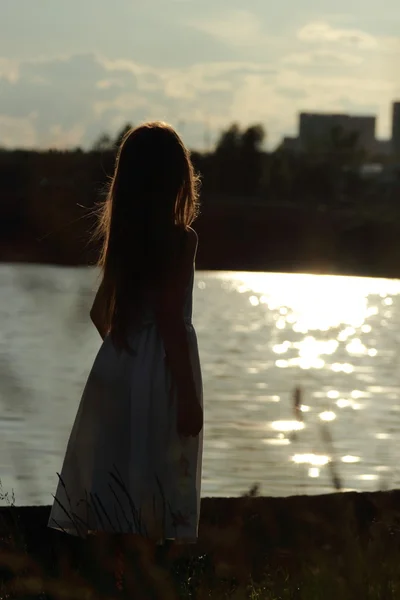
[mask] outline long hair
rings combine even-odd
[[[127,338],[132,319],[138,318],[144,306],[146,289],[161,283],[177,262],[179,247],[175,242],[179,231],[184,232],[192,223],[197,216],[199,179],[194,170],[188,150],[179,136],[171,126],[162,122],[148,122],[126,133],[118,150],[114,174],[111,180],[107,196],[100,208],[95,237],[102,240],[98,264],[102,271],[102,281],[104,292],[104,323],[116,347],[129,349]]]

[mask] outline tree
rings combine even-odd
[[[126,134],[134,127],[128,121],[122,128],[117,135],[114,142],[115,147],[118,148],[121,144]]]
[[[114,139],[107,133],[101,134],[92,146],[92,150],[98,152],[102,152],[115,151],[120,146],[122,141],[126,134],[132,129],[132,125],[130,123],[126,123],[117,134]]]
[[[262,145],[265,139],[266,135],[265,129],[262,125],[259,124],[248,127],[241,136],[241,146],[245,151],[257,153],[262,151]]]
[[[111,138],[108,134],[104,133],[99,136],[99,137],[94,143],[92,147],[92,150],[96,152],[102,152],[111,151],[113,148],[113,142]]]
[[[240,146],[241,139],[241,135],[239,127],[237,124],[232,124],[227,130],[222,132],[219,140],[216,146],[216,154],[223,155],[231,155],[236,153]]]
[[[258,124],[252,125],[242,132],[238,124],[234,123],[226,130],[222,132],[216,147],[213,163],[213,178],[216,190],[221,193],[240,196],[254,196],[259,194],[263,170],[264,153],[262,151],[262,145],[265,138],[265,131],[262,125]]]
[[[248,127],[241,135],[240,148],[240,170],[241,176],[239,186],[243,193],[250,196],[259,196],[261,192],[262,181],[265,176],[266,160],[266,156],[262,149],[262,145],[266,135],[263,125],[257,124]]]

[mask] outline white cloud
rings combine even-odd
[[[10,59],[4,57],[0,57],[0,79],[2,78],[8,81],[13,82],[17,80],[19,72],[19,65],[18,61]]]
[[[293,66],[315,66],[323,68],[323,67],[348,66],[360,65],[364,61],[363,57],[354,53],[349,53],[335,52],[327,50],[317,50],[313,52],[299,52],[288,55],[283,58],[283,63]]]
[[[108,70],[135,74],[138,88],[140,91],[153,90],[163,91],[167,96],[185,99],[193,99],[200,93],[219,91],[233,91],[231,77],[237,77],[243,74],[253,72],[269,76],[275,71],[270,63],[258,63],[242,61],[203,63],[194,64],[184,68],[157,68],[150,66],[140,65],[132,61],[126,61],[101,59],[101,64]],[[149,86],[149,76],[152,80]]]
[[[203,126],[206,121],[209,126],[216,130],[229,125],[231,121],[242,120],[246,124],[243,111],[236,116],[231,109],[238,91],[246,84],[247,79],[272,80],[277,73],[270,63],[258,63],[242,61],[203,63],[195,64],[185,68],[172,68],[164,69],[141,65],[128,61],[112,61],[102,59],[102,63],[110,71],[122,73],[135,73],[138,93],[131,95],[122,94],[111,100],[95,106],[104,113],[112,107],[124,110],[139,103],[149,111],[158,110],[158,118],[181,120],[193,125],[198,124]],[[153,93],[151,100],[145,93],[149,91]],[[254,122],[255,116],[251,115],[250,121]],[[150,77],[152,83],[149,88],[148,81]],[[146,112],[146,119],[150,117]]]
[[[14,117],[0,114],[0,147],[24,147],[33,148],[37,146],[37,134],[35,126],[35,121],[36,115],[32,113],[32,114],[26,117]]]
[[[42,147],[68,147],[72,148],[80,145],[85,133],[85,125],[81,123],[82,124],[77,124],[71,128],[66,129],[61,125],[57,124],[50,127],[48,135],[43,140]]]
[[[333,43],[365,49],[372,49],[377,47],[378,43],[377,38],[367,33],[356,29],[334,28],[328,23],[321,21],[316,21],[308,24],[299,30],[297,36],[300,41],[312,43]]]
[[[148,100],[145,96],[130,92],[123,93],[120,93],[109,100],[97,101],[93,102],[93,110],[96,117],[101,117],[109,111],[121,113],[128,116],[131,113],[140,108],[146,108],[149,104]]]
[[[112,134],[126,121],[137,123],[148,118],[162,118],[176,125],[185,120],[185,139],[191,147],[202,146],[205,122],[211,128],[215,137],[220,129],[235,121],[245,125],[259,121],[265,124],[272,145],[283,135],[296,132],[297,112],[301,110],[320,110],[377,113],[379,135],[389,135],[390,103],[400,91],[398,72],[400,37],[396,37],[395,22],[400,13],[398,0],[389,0],[385,11],[374,0],[322,2],[311,0],[271,3],[254,0],[242,4],[228,0],[149,0],[142,2],[118,0],[118,13],[104,2],[96,13],[94,26],[89,29],[74,19],[79,3],[86,18],[91,18],[89,4],[79,0],[71,0],[45,13],[39,8],[33,12],[34,26],[20,28],[20,14],[12,2],[6,16],[7,25],[2,38],[3,57],[0,62],[0,144],[52,144],[89,146],[103,130]],[[19,0],[28,5],[30,0]]]
[[[124,87],[122,83],[116,79],[102,79],[98,81],[97,80],[96,87],[101,90],[108,89]]]
[[[265,42],[266,38],[262,31],[259,18],[254,14],[247,10],[243,9],[235,9],[237,10],[226,11],[218,15],[214,15],[210,18],[199,18],[188,23],[194,28],[209,35],[218,40],[228,44],[241,47],[245,46],[249,46],[253,47]]]
[[[397,76],[397,60],[400,53],[400,39],[384,36],[373,36],[358,29],[346,29],[343,21],[339,28],[326,21],[315,21],[293,29],[278,39],[264,34],[259,21],[249,11],[228,11],[226,18],[197,22],[196,27],[224,43],[232,45],[232,60],[195,62],[186,66],[157,66],[128,59],[90,54],[63,56],[52,59],[33,59],[19,62],[0,59],[0,91],[2,102],[0,111],[8,124],[2,142],[12,145],[13,130],[16,144],[25,138],[42,146],[46,143],[72,146],[90,144],[103,130],[113,133],[126,121],[137,123],[146,119],[161,118],[177,126],[180,121],[186,122],[185,139],[194,148],[202,145],[201,133],[206,122],[215,134],[235,120],[243,125],[260,121],[265,125],[272,146],[284,135],[296,133],[297,113],[301,110],[317,110],[376,113],[378,117],[378,131],[380,135],[388,135],[391,102],[400,91]],[[247,60],[235,60],[237,54]],[[33,110],[36,118],[28,117]]]

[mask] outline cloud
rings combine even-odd
[[[282,63],[293,66],[309,66],[322,68],[337,67],[337,66],[342,67],[360,65],[364,60],[363,56],[352,53],[335,52],[328,50],[318,50],[311,52],[299,52],[285,56]]]
[[[297,36],[300,41],[311,43],[330,43],[365,49],[373,49],[377,47],[378,43],[377,39],[373,36],[360,30],[354,29],[334,28],[328,23],[321,21],[316,21],[308,24],[299,30]]]
[[[303,89],[292,87],[283,87],[285,86],[279,87],[279,85],[276,89],[277,93],[282,96],[285,97],[292,99],[303,99],[307,98],[307,94],[305,90]]]
[[[10,144],[10,122],[15,129],[19,123],[26,128],[28,123],[35,128],[33,138],[31,128],[25,145],[35,144],[40,147],[57,146],[74,146],[88,141],[85,137],[86,128],[90,126],[96,118],[93,109],[95,102],[108,100],[117,94],[119,82],[110,81],[110,85],[104,85],[108,73],[95,56],[86,54],[52,59],[41,59],[22,61],[14,68],[13,77],[0,79],[0,93],[1,103],[0,113],[4,120],[0,122],[0,145]],[[16,134],[14,143],[20,146],[22,135]],[[134,79],[130,77],[129,86],[131,91],[135,90]],[[102,124],[96,123],[99,130]],[[33,120],[31,114],[36,115]]]
[[[86,127],[84,123],[78,123],[71,128],[65,128],[59,124],[50,126],[47,138],[47,144],[52,147],[70,147],[74,148],[79,146],[84,136]]]
[[[123,76],[123,72],[136,74],[138,95],[121,94],[108,103],[104,102],[100,110],[106,110],[118,106],[119,110],[126,110],[135,103],[148,110],[146,118],[153,118],[151,115],[158,111],[158,117],[175,122],[183,120],[188,123],[188,131],[204,129],[206,124],[216,131],[235,121],[241,121],[243,114],[234,114],[232,109],[236,93],[253,77],[262,80],[273,80],[278,71],[268,63],[257,63],[241,61],[206,63],[195,64],[189,67],[161,69],[140,65],[126,61],[113,61],[105,60],[104,64],[108,70]],[[193,137],[193,144],[203,144],[202,136]]]
[[[138,64],[132,61],[126,61],[102,59],[101,64],[109,71],[135,74],[139,90],[163,90],[169,96],[184,98],[192,98],[200,91],[204,92],[211,91],[231,90],[235,80],[249,73],[258,73],[266,76],[273,75],[277,70],[269,63],[257,63],[246,61],[199,63],[187,67],[177,68],[157,68]]]
[[[35,113],[22,118],[14,117],[0,114],[0,147],[4,148],[17,146],[18,147],[32,148],[36,146],[36,142]]]
[[[202,59],[196,62],[192,56],[175,66],[145,63],[139,60],[89,53],[15,61],[0,57],[0,145],[72,146],[81,145],[87,148],[104,131],[114,134],[126,121],[138,123],[148,119],[163,119],[177,126],[183,122],[185,139],[191,147],[202,148],[205,128],[211,128],[214,140],[221,129],[236,121],[244,125],[261,121],[265,125],[271,145],[277,143],[282,135],[295,134],[297,126],[297,113],[302,110],[352,111],[377,113],[380,136],[389,132],[390,101],[400,92],[396,74],[400,43],[398,39],[385,36],[374,36],[357,29],[346,29],[343,21],[339,28],[326,21],[313,21],[293,28],[279,38],[266,35],[260,23],[248,10],[236,10],[219,17],[214,21],[200,19],[192,26],[202,31],[206,39],[213,38],[232,47],[231,60]]]
[[[238,47],[250,47],[259,46],[267,41],[266,37],[262,30],[259,18],[256,15],[245,9],[236,9],[229,12],[226,11],[218,15],[213,15],[212,18],[199,18],[195,20],[189,21],[189,25],[221,42]]]
[[[0,57],[0,80],[4,79],[11,82],[15,81],[18,77],[18,61],[6,58]]]
[[[18,66],[18,73],[14,81],[0,80],[1,112],[8,123],[30,126],[30,133],[26,138],[30,146],[34,144],[40,147],[90,145],[101,132],[108,131],[112,134],[127,121],[136,123],[149,119],[164,119],[175,125],[184,122],[187,142],[194,147],[202,147],[205,127],[210,127],[215,133],[235,120],[247,120],[247,111],[235,113],[235,95],[243,86],[248,87],[252,80],[263,81],[273,81],[278,71],[269,64],[240,61],[205,63],[195,64],[189,67],[163,68],[146,65],[124,59],[113,60],[92,55],[74,55],[69,57],[23,61]],[[0,127],[0,139],[3,143],[12,144],[9,124],[6,133],[4,121]],[[19,133],[15,138],[15,143],[25,145],[23,136]]]

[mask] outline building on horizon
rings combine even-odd
[[[396,157],[400,158],[400,101],[394,101],[392,107],[392,152]]]
[[[311,113],[302,112],[299,117],[299,147],[304,150],[321,147],[331,143],[333,130],[338,129],[344,135],[357,134],[357,145],[368,154],[375,152],[375,140],[376,116],[353,116],[345,114]]]
[[[284,137],[281,144],[282,148],[290,152],[294,153],[299,152],[302,150],[300,142],[299,137],[288,136],[284,136]]]
[[[376,139],[376,115],[365,116],[336,113],[337,114],[303,112],[299,114],[298,137],[284,136],[281,147],[291,152],[302,152],[312,149],[322,148],[332,140],[332,132],[336,129],[340,129],[343,134],[357,133],[357,146],[364,150],[369,157],[388,157],[392,155],[400,157],[400,101],[394,101],[392,107],[392,135],[390,139]]]
[[[375,155],[378,157],[390,157],[392,154],[392,140],[390,139],[376,139],[375,142]]]

